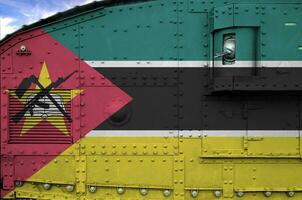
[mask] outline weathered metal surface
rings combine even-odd
[[[203,0],[156,0],[151,1],[111,1],[97,2],[70,10],[24,28],[2,41],[0,48],[1,95],[1,197],[9,199],[20,198],[43,199],[241,199],[302,199],[301,151],[301,62],[301,0],[238,1],[234,0],[219,1]],[[230,36],[235,40],[232,61],[225,59],[229,52],[225,43]],[[57,87],[45,89],[60,78]]]

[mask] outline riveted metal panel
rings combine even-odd
[[[297,68],[291,67],[261,67],[263,68],[242,67],[238,68],[234,67],[222,68],[224,67],[219,67],[214,69],[215,78],[212,83],[213,87],[212,91],[218,92],[229,91],[248,91],[256,93],[261,91],[264,92],[269,92],[278,93],[276,92],[284,93],[288,92],[292,93],[297,92],[301,90],[302,83],[300,77],[302,69],[298,67]]]
[[[3,189],[6,190],[10,190],[14,188],[14,182],[15,178],[14,169],[14,158],[13,156],[5,155],[1,155],[1,176],[3,183]]]
[[[124,91],[131,95],[135,100],[127,105],[129,115],[131,115],[128,120],[128,121],[120,125],[114,124],[110,118],[105,122],[96,128],[98,130],[178,130],[177,101],[177,87],[159,87],[122,87]],[[118,99],[114,99],[109,105],[105,105],[103,112],[107,112],[117,103]],[[82,108],[85,110],[85,107]]]
[[[234,4],[234,26],[240,26],[245,27],[249,26],[249,27],[253,26],[257,26],[258,28],[261,24],[261,21],[260,21],[262,14],[261,4]]]
[[[98,60],[177,60],[177,32],[177,3],[173,1],[151,1],[149,2],[144,2],[120,6],[105,8],[106,15],[102,17],[87,21],[80,24],[80,56],[82,59],[89,60],[92,58],[98,58]]]
[[[186,178],[186,187],[194,189],[194,188],[202,190],[210,190],[221,189],[223,184],[222,169],[222,165],[220,164],[201,164],[197,162],[195,165],[188,164],[188,168],[186,168]],[[204,174],[208,174],[205,177]],[[187,173],[189,171],[192,173]]]
[[[95,67],[94,69],[105,76],[110,80],[116,85],[120,87],[176,87],[178,84],[179,73],[178,75],[179,69],[176,67],[154,67],[156,68],[148,67],[144,67],[149,63],[144,63],[137,61],[137,65],[143,65],[143,67],[138,67],[134,68],[128,67],[109,68]],[[88,81],[86,77],[86,81],[84,81],[84,84],[89,85],[94,85],[93,80]],[[105,83],[104,86],[111,86]],[[106,64],[106,60],[102,63]]]
[[[271,3],[277,4],[292,3],[301,3],[300,0],[291,0],[284,2],[284,0],[267,0],[264,2],[261,0],[256,0],[251,2],[250,0],[206,0],[187,0],[188,8],[188,12],[198,13],[203,12],[209,12],[215,7],[223,6],[223,5],[235,3],[238,4],[240,3],[241,4],[247,5],[252,3],[256,3],[260,6],[264,4]]]
[[[136,155],[145,156],[163,156],[174,155],[178,153],[178,135],[175,135],[175,137],[160,138],[158,137],[144,137],[144,142],[139,141],[136,137],[126,137],[124,138],[116,137],[115,138],[113,134],[112,137],[92,137],[86,138],[81,141],[81,154],[88,156],[92,155],[97,157],[101,155],[105,156],[138,156]]]
[[[302,42],[301,35],[300,31],[302,26],[300,20],[298,20],[302,18],[302,4],[295,4],[275,5],[271,4],[262,7],[263,17],[262,15],[261,38],[262,47],[261,54],[261,60],[301,60],[302,51],[300,51],[298,47],[300,46]],[[289,38],[288,40],[284,40],[281,38]]]
[[[210,12],[212,10],[213,6],[218,4],[221,4],[221,2],[215,2],[215,4],[214,3],[214,1],[210,1],[194,0],[187,0],[188,8],[188,12],[198,13],[199,12]]]
[[[234,173],[235,181],[234,183],[237,190],[254,191],[286,191],[290,190],[294,188],[301,188],[301,179],[302,181],[301,173],[296,173],[301,170],[301,164],[289,164],[285,162],[278,164],[270,164],[266,163],[256,164],[240,164],[236,165],[236,169]]]
[[[65,48],[66,47],[76,55],[79,55],[80,48],[79,43],[79,37],[80,39],[79,32],[79,24],[78,26],[79,21],[76,22],[73,20],[69,21],[63,21],[59,23],[57,23],[51,26],[46,27],[45,30],[47,32],[52,35],[52,37],[56,38],[57,41],[60,42],[64,43]],[[75,62],[75,66],[78,66],[79,66],[79,61],[77,64]],[[75,56],[75,60],[78,61],[78,58],[76,57]]]
[[[12,73],[13,69],[12,56],[13,58],[12,53],[12,49],[8,49],[8,50],[2,53],[0,57],[1,59],[0,58],[1,73],[5,74],[6,73]]]
[[[108,185],[117,186],[121,185],[128,186],[134,186],[138,187],[140,186],[158,188],[171,188],[173,185],[173,157],[160,156],[154,157],[145,157],[129,156],[125,157],[117,156],[107,156],[99,158],[92,156],[87,156],[87,181],[89,184],[103,186],[110,186]],[[150,172],[160,171],[160,174]]]
[[[191,13],[186,11],[187,7],[184,1],[180,1],[178,7],[178,36],[178,49],[179,53],[178,58],[180,61],[185,60],[206,60],[204,61],[210,60],[210,51],[211,47],[210,42],[210,32],[209,28],[210,26],[208,17],[209,13]],[[202,63],[199,67],[203,67]]]
[[[234,25],[234,5],[232,4],[224,6],[214,8],[213,15],[214,15],[213,28],[215,30],[231,27],[235,26]]]
[[[44,182],[55,184],[53,183],[62,184],[75,184],[75,156],[59,156],[48,165],[47,168],[42,169],[37,174],[32,176],[26,181],[31,181],[41,183],[46,183]],[[42,166],[49,162],[50,159],[45,156],[16,156],[14,166],[15,170],[15,174],[16,180],[24,181],[24,174],[29,174],[33,171],[38,172]]]

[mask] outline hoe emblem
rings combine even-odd
[[[58,94],[47,94],[47,95],[38,100],[37,102],[33,104],[25,114],[24,116],[30,117],[28,116],[40,117],[44,119],[46,119],[51,116],[66,116],[66,117],[70,122],[71,120],[71,119],[68,114],[67,114],[63,103],[62,96]],[[37,95],[31,95],[27,100],[27,104],[29,104],[33,101],[36,96]]]

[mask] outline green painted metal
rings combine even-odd
[[[179,12],[178,17],[179,21],[178,28],[178,56],[179,60],[210,60],[210,34],[208,17],[208,13],[191,13],[187,12],[187,4],[183,3],[184,4],[179,4]]]
[[[274,5],[265,7],[267,11],[262,20],[261,33],[262,37],[261,41],[262,45],[261,52],[262,55],[261,60],[302,60],[302,53],[297,50],[297,46],[302,45],[302,4],[298,5]],[[285,26],[286,23],[297,23],[297,26]]]
[[[66,47],[77,55],[79,55],[79,36],[78,31],[79,33],[78,25],[72,25],[61,28],[58,31],[57,29],[60,24],[60,22],[53,27],[47,27],[45,30],[52,35],[52,36]],[[56,29],[53,28],[56,27]]]
[[[210,12],[212,11],[214,7],[218,7],[227,5],[232,4],[256,4],[260,6],[267,4],[297,4],[301,3],[301,0],[286,0],[288,1],[282,0],[185,0],[188,4],[188,11],[197,13],[200,12]]]
[[[302,4],[251,4],[246,5],[244,4],[234,4],[234,12],[232,16],[230,12],[232,6],[228,5],[220,7],[214,9],[214,23],[213,32],[228,31],[235,27],[237,28],[236,32],[240,35],[245,34],[245,36],[238,39],[237,43],[240,49],[238,51],[238,60],[250,60],[251,55],[246,54],[252,51],[248,50],[256,45],[256,49],[255,53],[260,55],[257,60],[301,60],[302,58],[301,52],[297,51],[297,46],[301,43],[302,17]],[[249,27],[257,29],[258,33],[256,34],[257,38],[251,38],[255,36],[244,33],[245,27]],[[222,38],[214,38],[214,43]],[[252,45],[248,42],[252,40],[256,42]],[[289,26],[285,24],[297,24],[294,26]]]
[[[217,49],[222,49],[222,40],[223,34],[232,31],[236,33],[237,53],[237,60],[261,60],[265,61],[276,60],[302,60],[301,48],[302,44],[302,5],[300,0],[273,0],[259,1],[246,0],[242,1],[236,0],[216,1],[204,0],[155,0],[107,7],[74,17],[45,27],[44,29],[68,48],[85,60],[204,60],[212,60]]]
[[[172,60],[177,60],[177,44],[178,40],[177,33],[177,4],[174,4],[173,1],[157,1],[105,8],[104,12],[104,16],[85,21],[81,21],[81,17],[79,17],[79,34],[80,58],[87,60]],[[65,45],[66,39],[59,36],[63,33],[64,29],[49,33],[54,37]],[[45,29],[46,31],[53,29],[54,26]],[[68,49],[71,44],[67,44]]]

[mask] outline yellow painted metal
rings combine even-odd
[[[299,137],[295,138],[295,137],[285,139],[281,137],[273,137],[275,138],[270,137],[266,137],[259,140],[257,142],[257,140],[249,142],[249,148],[248,146],[249,155],[264,156],[280,156],[287,157],[299,157],[300,155],[300,141]]]
[[[85,155],[89,155],[120,156],[125,156],[129,155],[138,156],[170,156],[178,153],[178,138],[160,138],[155,137],[151,138],[147,137],[140,138],[132,137],[127,138],[117,137],[112,138],[108,137],[103,137],[99,138],[95,137],[86,138],[81,141],[81,153]]]
[[[267,191],[273,192],[269,199],[279,200],[288,199],[302,199],[302,160],[300,156],[300,150],[296,143],[296,138],[257,138],[223,137],[191,138],[127,137],[97,137],[95,138],[83,138],[30,178],[20,187],[16,188],[13,195],[6,198],[62,199],[135,199],[174,199],[178,200],[189,199],[211,200],[218,199],[245,199],[250,200],[267,199],[263,193]],[[288,145],[290,154],[282,154],[278,153]],[[43,183],[48,183],[53,186],[48,190],[43,189]],[[194,199],[191,195],[192,191],[197,191],[198,195]],[[293,190],[295,194],[292,198],[286,194]],[[69,192],[66,188],[73,185],[74,190]],[[214,196],[216,191],[221,192],[221,197]],[[140,189],[145,189],[147,194],[141,194]],[[170,195],[164,196],[165,190],[170,191]],[[95,186],[95,191],[88,189]],[[122,192],[118,194],[119,187]]]
[[[235,137],[231,139],[227,139],[224,137],[204,137],[202,140],[202,155],[205,156],[215,156],[213,157],[220,156],[241,156],[245,154],[243,143],[243,137]]]
[[[301,156],[300,149],[300,137],[206,137],[202,139],[202,156],[205,157],[269,157],[276,158],[281,157],[285,158],[292,157],[297,158]]]
[[[123,186],[139,188],[142,186],[145,188],[173,188],[173,157],[171,156],[142,157],[138,156],[104,156],[100,158],[96,156],[87,156],[87,168],[88,172],[87,177],[87,184],[91,185],[100,186]]]

